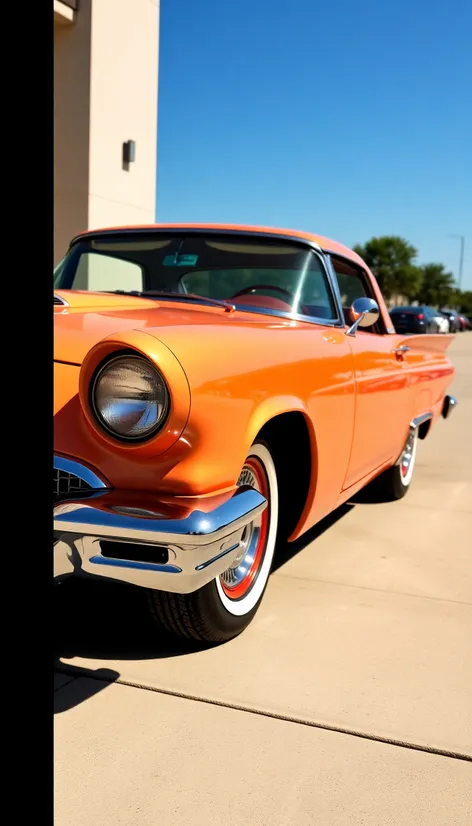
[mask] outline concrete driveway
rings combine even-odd
[[[180,650],[156,639],[142,616],[141,594],[117,588],[61,586],[57,595],[58,661],[55,688],[55,821],[58,826],[174,826],[200,824],[208,826],[306,826],[385,826],[467,826],[472,818],[472,334],[459,334],[449,351],[458,371],[453,391],[461,403],[448,421],[441,421],[419,449],[414,483],[406,499],[396,504],[345,506],[279,559],[256,620],[237,640],[212,650]]]

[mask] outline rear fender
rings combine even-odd
[[[409,347],[405,360],[409,373],[410,400],[409,413],[411,420],[430,412],[436,418],[446,391],[454,376],[454,367],[445,353],[454,339],[454,335],[423,334],[408,336],[402,339],[400,343]]]

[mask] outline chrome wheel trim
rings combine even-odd
[[[268,449],[263,444],[257,443],[252,446],[247,458],[256,457],[263,466],[266,476],[269,493],[268,533],[260,567],[251,587],[245,595],[239,599],[231,599],[224,591],[221,577],[217,577],[215,581],[217,592],[222,605],[230,614],[241,617],[247,614],[257,605],[266,585],[271,569],[275,548],[278,520],[278,495],[277,480],[274,462]]]
[[[410,484],[414,469],[415,463],[418,438],[418,432],[417,428],[411,428],[404,448],[398,463],[400,480],[405,487]]]
[[[245,527],[241,543],[241,551],[237,558],[229,568],[221,574],[221,579],[227,587],[232,588],[240,584],[246,576],[254,561],[260,534],[262,519],[262,514]],[[245,485],[251,486],[261,493],[261,490],[256,475],[252,469],[248,467],[244,467],[237,482],[238,487]]]

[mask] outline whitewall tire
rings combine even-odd
[[[369,484],[368,489],[374,494],[376,501],[393,501],[403,498],[409,490],[413,477],[415,467],[418,442],[418,428],[410,428],[403,450],[396,464],[386,470]]]
[[[268,504],[263,514],[248,525],[244,532],[240,556],[223,574],[194,593],[182,595],[158,591],[148,591],[148,600],[152,616],[161,627],[175,635],[189,639],[213,643],[228,641],[239,634],[249,624],[259,608],[270,574],[277,537],[278,517],[278,491],[275,465],[268,445],[263,440],[256,440],[249,450],[237,484],[256,487],[267,500]]]

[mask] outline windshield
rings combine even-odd
[[[322,319],[336,320],[336,313],[330,286],[321,258],[314,252],[301,246],[257,237],[188,236],[126,233],[109,236],[85,238],[73,246],[54,272],[54,289],[66,289],[147,294],[163,292],[184,296],[191,294],[214,300],[230,300],[237,306],[304,315]],[[149,296],[161,299],[159,295]]]

